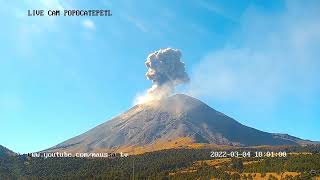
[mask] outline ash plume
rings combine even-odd
[[[181,60],[182,53],[177,49],[168,48],[164,48],[166,49],[161,49],[152,53],[148,55],[145,64],[148,70],[146,74],[147,78],[152,81],[152,86],[145,95],[139,96],[136,99],[136,104],[141,104],[153,100],[158,100],[168,96],[173,93],[177,85],[189,82],[189,77],[185,70],[185,64]]]

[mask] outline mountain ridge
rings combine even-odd
[[[0,146],[0,157],[13,156],[17,155],[18,154],[5,147],[1,145]]]
[[[169,148],[183,147],[195,144],[205,144],[227,146],[240,146],[279,145],[297,145],[312,144],[312,141],[304,140],[290,135],[275,133],[268,133],[243,125],[232,118],[212,108],[198,99],[182,94],[176,94],[165,99],[137,105],[125,112],[99,125],[80,135],[63,142],[47,150],[52,151],[90,152],[109,150],[112,151],[117,151],[130,148],[140,148],[149,147],[149,151],[160,150],[161,146],[165,147],[173,143]]]

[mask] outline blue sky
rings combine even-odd
[[[148,54],[160,48],[170,47],[180,49],[191,80],[190,84],[179,87],[179,92],[184,92],[200,99],[216,109],[234,118],[244,124],[264,131],[285,133],[307,139],[320,140],[320,86],[318,77],[320,77],[320,5],[319,1],[246,0],[242,1],[177,0],[173,2],[168,0],[155,1],[139,0],[99,0],[94,2],[65,0],[33,0],[12,1],[0,0],[1,31],[0,36],[0,120],[1,124],[0,144],[18,152],[23,153],[42,150],[82,133],[126,110],[132,106],[135,97],[150,87],[151,82],[146,79],[144,62]],[[27,9],[111,9],[114,14],[110,17],[27,17]]]

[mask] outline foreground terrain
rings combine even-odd
[[[320,145],[308,145],[310,146],[270,147],[261,147],[232,149],[240,152],[244,151],[249,152],[260,151],[265,152],[269,151],[280,152],[287,152],[286,157],[257,157],[235,158],[228,157],[224,158],[214,158],[210,156],[215,149],[175,149],[165,150],[125,157],[99,158],[32,158],[27,155],[11,156],[4,156],[0,157],[0,179],[100,179],[198,179],[211,179],[215,178],[222,179],[313,179],[319,178],[320,168]]]

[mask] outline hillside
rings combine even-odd
[[[287,151],[288,157],[282,157],[258,158],[254,157],[248,158],[224,158],[218,159],[209,157],[211,149],[174,149],[152,152],[128,157],[102,158],[30,158],[25,155],[9,157],[2,159],[0,156],[0,179],[66,179],[70,180],[89,179],[120,179],[133,179],[133,166],[134,168],[134,179],[152,179],[156,180],[161,179],[213,179],[213,177],[219,179],[230,179],[234,176],[254,176],[258,177],[265,176],[266,180],[270,175],[284,177],[289,174],[295,176],[295,179],[311,179],[311,176],[320,176],[320,151],[319,146],[295,146],[293,151],[286,148],[278,150],[283,151]],[[315,171],[315,174],[310,174],[311,169]],[[261,149],[252,149],[249,151],[256,151]],[[241,151],[245,149],[237,149],[237,151]],[[293,179],[291,177],[282,179]],[[297,152],[292,155],[291,152]],[[236,180],[241,178],[232,178]]]
[[[304,140],[291,136],[283,134],[274,134],[265,132],[243,125],[235,120],[222,113],[215,110],[199,100],[189,96],[181,94],[177,94],[165,99],[135,106],[126,112],[78,136],[68,140],[47,150],[50,151],[88,152],[113,151],[133,151],[139,149],[136,153],[143,152],[180,147],[190,147],[198,144],[234,146],[285,145],[299,145],[313,143],[310,141]]]
[[[0,146],[0,157],[9,156],[13,156],[17,154],[7,148],[1,145]]]

